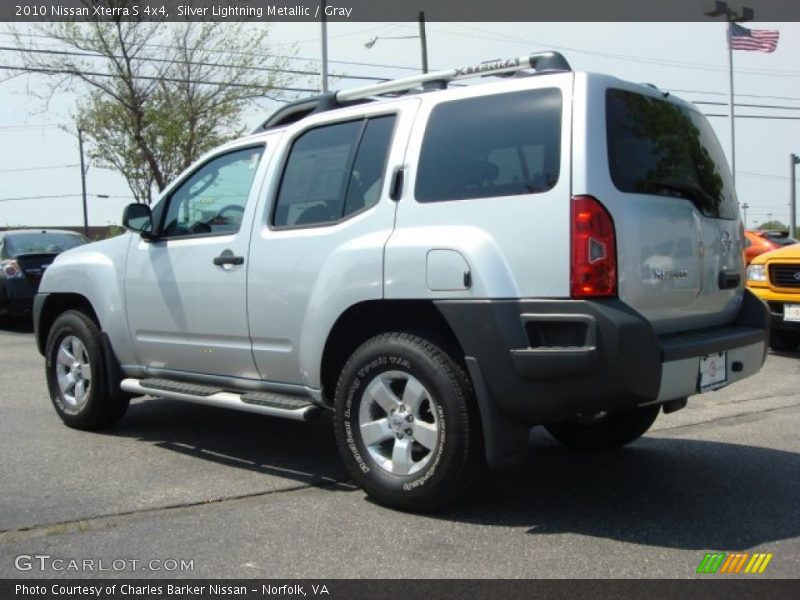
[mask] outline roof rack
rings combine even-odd
[[[355,103],[368,101],[377,96],[389,94],[401,94],[422,87],[423,91],[429,91],[446,88],[448,82],[476,77],[500,75],[509,75],[532,68],[536,73],[572,71],[564,56],[557,52],[541,52],[505,60],[501,59],[389,81],[312,97],[289,103],[274,113],[258,128],[256,132],[297,121],[310,114],[324,111]]]

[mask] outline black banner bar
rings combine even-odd
[[[419,11],[423,11],[428,22],[477,21],[500,22],[506,21],[565,22],[685,22],[710,20],[704,13],[710,9],[705,0],[558,0],[358,0],[327,0],[323,9],[321,0],[3,0],[0,4],[0,22],[35,22],[76,20],[219,21],[292,22],[320,21],[324,9],[328,21],[337,22],[416,21]],[[728,4],[733,11],[740,11],[742,4],[754,10],[754,20],[767,22],[786,21],[800,21],[800,3],[792,0],[729,0]]]
[[[42,600],[214,600],[221,598],[236,600],[279,600],[305,598],[340,600],[390,600],[411,598],[473,600],[501,598],[505,600],[618,600],[622,599],[649,600],[673,599],[678,600],[780,600],[799,597],[800,583],[796,580],[764,580],[715,577],[707,580],[409,580],[96,580],[85,579],[65,580],[5,580],[0,582],[0,598],[7,600],[37,599]]]

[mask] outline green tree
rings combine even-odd
[[[758,228],[761,230],[771,230],[788,231],[788,226],[785,224],[778,220],[771,220],[761,224]]]
[[[24,68],[43,70],[53,76],[44,101],[61,91],[73,91],[79,96],[75,117],[88,142],[90,159],[96,167],[117,169],[124,177],[137,201],[150,203],[156,193],[206,151],[241,134],[242,113],[264,99],[276,99],[287,84],[286,59],[269,55],[269,31],[265,24],[206,22],[168,23],[164,22],[91,20],[82,22],[49,23],[38,26],[36,38],[16,34],[17,44],[29,51],[23,53]],[[133,4],[132,0],[102,0],[103,4],[114,7]],[[43,46],[51,48],[55,41],[64,53],[42,52]]]

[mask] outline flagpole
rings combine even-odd
[[[733,21],[730,15],[728,19],[727,40],[728,50],[729,82],[730,125],[731,137],[731,166],[733,186],[735,190],[736,178],[735,142],[734,107],[734,81],[733,68],[732,29]]]

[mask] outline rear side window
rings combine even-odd
[[[657,195],[690,199],[705,216],[726,219],[737,219],[737,208],[730,173],[721,147],[708,121],[696,111],[656,98],[618,89],[608,89],[606,95],[607,141],[610,173],[614,185],[622,192]]]
[[[396,117],[392,115],[319,127],[305,132],[293,143],[284,171],[276,203],[273,224],[278,227],[298,227],[332,223],[376,204],[379,198]]]
[[[554,187],[559,179],[562,100],[560,89],[549,88],[480,97],[443,103],[434,108],[429,119],[421,150],[415,192],[416,199],[421,202],[432,202],[541,193]]]

